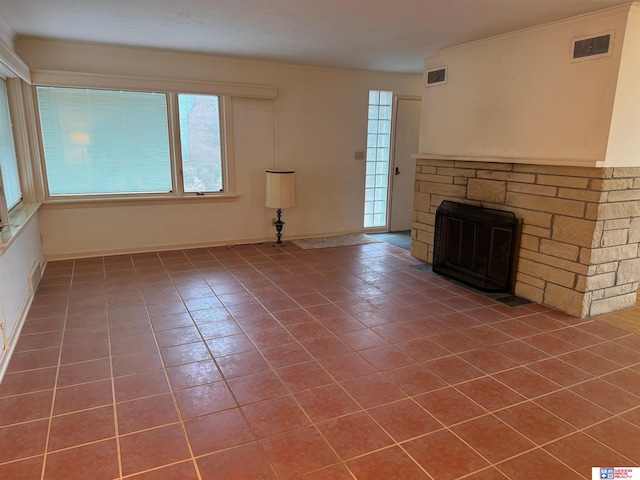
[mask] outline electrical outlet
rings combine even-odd
[[[4,350],[8,350],[10,347],[7,336],[6,331],[6,323],[2,322],[4,323],[0,323],[0,329],[2,333],[3,349]]]
[[[365,152],[363,151],[356,151],[354,155],[354,159],[357,160],[365,160]]]

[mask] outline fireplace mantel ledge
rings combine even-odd
[[[461,161],[475,162],[496,163],[505,163],[535,165],[558,166],[585,167],[605,167],[605,161],[582,159],[543,159],[533,158],[511,157],[494,157],[482,156],[460,155],[447,155],[431,153],[417,153],[410,156],[414,159],[440,160]]]

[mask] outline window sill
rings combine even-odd
[[[19,236],[28,224],[35,216],[41,205],[40,203],[24,203],[17,207],[10,213],[8,225],[0,231],[0,256],[3,255],[10,246]]]
[[[45,201],[42,205],[42,210],[50,210],[70,208],[96,208],[116,206],[120,207],[125,206],[136,206],[159,205],[178,204],[234,202],[239,198],[239,195],[228,195],[210,194],[208,195],[198,195],[178,197],[170,196],[142,196],[130,197],[104,198],[75,198],[53,199]]]

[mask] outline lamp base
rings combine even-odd
[[[273,223],[276,229],[276,233],[277,241],[272,245],[276,247],[282,247],[286,244],[281,240],[282,234],[282,229],[285,222],[281,221],[282,209],[278,208],[276,212],[278,218]]]

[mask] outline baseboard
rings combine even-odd
[[[30,290],[21,310],[13,330],[8,334],[9,348],[8,350],[0,350],[0,383],[1,383],[9,364],[10,359],[18,341],[20,334],[25,322],[30,308],[34,298],[34,293]]]
[[[52,254],[45,252],[46,260],[51,261],[66,260],[97,257],[103,256],[122,255],[141,253],[156,252],[175,250],[185,250],[199,248],[232,247],[242,245],[257,244],[275,241],[275,231],[273,236],[265,237],[257,237],[223,241],[218,242],[175,244],[153,245],[128,249],[99,250],[69,253]],[[305,239],[312,238],[330,236],[334,236],[357,233],[369,233],[363,229],[351,230],[327,232],[321,232],[306,234],[285,234],[283,240]]]
[[[200,248],[231,247],[241,245],[261,243],[271,241],[275,238],[275,234],[273,237],[250,238],[231,241],[187,243],[177,244],[152,245],[141,247],[126,249],[120,249],[100,250],[54,254],[44,252],[47,260],[48,261],[66,260],[107,256],[120,255],[177,250],[186,250]]]

